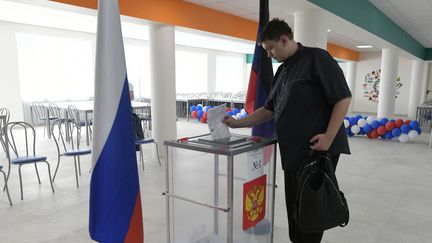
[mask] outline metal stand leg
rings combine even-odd
[[[227,175],[228,173],[227,180],[227,203],[229,211],[228,210],[227,217],[227,242],[229,243],[233,243],[233,156],[228,156],[227,167]]]
[[[219,190],[219,155],[216,154],[214,160],[214,205],[217,206],[218,206],[219,202],[219,196],[218,198]],[[218,212],[219,210],[215,208],[214,211],[214,232],[217,236],[218,234]]]

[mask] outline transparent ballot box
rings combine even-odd
[[[165,192],[167,212],[167,241],[171,243],[217,243],[221,242],[252,243],[269,243],[273,241],[274,202],[275,186],[276,141],[272,139],[239,135],[233,135],[229,138],[221,140],[212,140],[208,134],[192,138],[173,141],[164,141],[167,147],[166,188]]]

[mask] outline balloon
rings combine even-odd
[[[192,111],[191,114],[192,118],[197,118],[197,111],[195,110],[196,111]]]
[[[348,133],[348,136],[352,137],[353,135],[354,137],[354,132],[353,134],[349,128],[347,135]]]
[[[227,110],[226,115],[231,116],[233,115],[232,111],[228,111]]]
[[[202,105],[199,105],[196,107],[197,111],[201,111],[203,109]]]
[[[364,129],[365,132],[368,133],[372,132],[373,130],[372,126],[368,124],[366,124],[363,129]]]
[[[195,106],[191,106],[190,108],[190,112],[196,111],[197,109],[197,107]]]
[[[411,130],[410,132],[409,130],[408,136],[410,140],[413,140],[414,139],[419,135],[417,131],[415,130]]]
[[[372,127],[372,128],[376,129],[377,128],[381,125],[379,121],[375,120],[376,121],[373,121],[371,125]]]
[[[397,137],[400,136],[401,132],[399,128],[394,128],[391,133],[392,133],[393,137]]]
[[[376,130],[374,130],[370,133],[370,137],[374,139],[378,138],[379,135],[378,134]]]
[[[358,120],[364,118],[362,116],[358,114],[359,115],[357,115],[354,117]]]
[[[232,111],[231,110],[231,109],[227,107],[226,108],[226,112]]]
[[[372,124],[373,121],[375,121],[375,117],[372,116],[368,116],[370,117],[366,117],[368,118],[366,119],[368,124]]]
[[[417,131],[419,135],[423,132],[422,131],[420,127],[417,127],[419,128],[415,130]]]
[[[359,134],[361,135],[365,135],[366,133],[364,130],[364,128],[360,128],[360,130]]]
[[[412,120],[406,120],[404,123],[404,124],[409,125],[411,121]]]
[[[388,122],[388,119],[386,118],[382,118],[380,121],[381,125],[385,126],[384,125]]]
[[[389,140],[393,138],[393,136],[391,132],[386,132],[385,136],[387,140],[388,139]]]
[[[357,125],[355,125],[351,127],[351,132],[354,134],[358,134],[360,131],[360,127]]]
[[[247,114],[246,110],[245,109],[241,109],[241,113],[243,114]]]
[[[207,120],[208,113],[206,112],[203,113],[203,118]]]
[[[237,119],[241,119],[242,114],[240,112],[236,114]]]
[[[407,125],[405,124],[401,126],[400,129],[402,133],[408,134],[409,130],[410,132],[410,127]]]
[[[377,133],[380,135],[384,135],[386,132],[386,128],[383,126],[381,126],[377,128]]]
[[[404,124],[403,120],[401,119],[397,119],[395,122],[396,127],[399,128]]]
[[[231,111],[234,111],[232,113],[235,115],[239,113],[241,111],[239,109],[235,108]]]
[[[197,107],[199,106],[200,107],[204,106],[202,104],[198,104]]]
[[[202,110],[205,112],[209,111],[208,110],[208,106],[204,106]]]
[[[203,117],[202,116],[201,121],[202,123],[206,123],[207,122],[207,118]]]
[[[201,118],[202,117],[204,112],[202,110],[198,110],[197,114],[198,118]]]
[[[367,121],[364,119],[362,118],[358,120],[357,124],[362,128],[366,125],[367,125]]]
[[[348,120],[346,119],[344,119],[344,127],[347,128],[351,125],[350,124]]]
[[[411,129],[418,130],[416,129],[420,126],[419,125],[418,121],[414,120],[410,122],[409,125]]]
[[[349,122],[350,126],[357,125],[357,119],[355,117],[351,117],[350,119],[349,117]]]
[[[389,123],[388,121],[385,125],[386,130],[388,131],[392,131],[395,127],[395,126],[394,122],[389,121]]]
[[[399,137],[399,141],[403,143],[405,143],[409,141],[409,136],[406,134],[401,134]]]

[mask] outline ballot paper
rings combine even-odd
[[[228,127],[222,122],[224,118],[226,115],[226,103],[208,110],[207,113],[207,121],[208,125],[211,135],[214,140],[222,139],[230,137],[230,132]]]

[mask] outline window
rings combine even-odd
[[[91,39],[84,39],[68,38],[44,35],[39,35],[27,33],[16,33],[17,43],[19,76],[21,87],[21,96],[23,101],[48,100],[87,99],[93,96],[94,92],[94,63],[92,43]]]
[[[126,40],[124,45],[125,49],[125,53],[127,70],[128,81],[132,83],[134,87],[134,92],[135,98],[141,97],[150,98],[151,92],[150,69],[150,64],[149,47],[147,43],[130,43]]]
[[[176,75],[176,93],[202,93],[207,92],[207,82],[208,78],[207,61],[207,53],[185,50],[176,50],[175,54],[176,56],[176,65],[175,69]]]
[[[216,91],[221,92],[235,92],[244,91],[243,82],[244,84],[244,61],[245,63],[244,55],[216,55]]]

